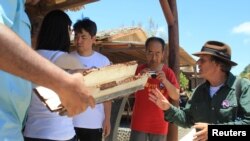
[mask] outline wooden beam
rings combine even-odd
[[[177,11],[176,0],[160,0],[161,5],[166,19],[168,24],[169,40],[169,55],[168,62],[169,66],[174,72],[179,83],[179,75],[180,71],[179,64],[179,40],[178,21],[178,15]],[[178,139],[178,128],[175,124],[171,123],[169,123],[167,139],[167,141],[177,141]],[[179,100],[175,101],[174,100],[170,100],[170,101],[173,105],[178,107],[179,105]]]
[[[102,53],[103,52],[123,52],[124,51],[125,52],[129,50],[131,51],[132,50],[142,50],[146,48],[141,48],[135,47],[137,48],[133,47],[129,47],[131,48],[116,48],[118,49],[114,48],[102,48],[100,49]]]
[[[47,13],[52,10],[55,9],[59,9],[66,10],[80,6],[83,6],[87,4],[93,2],[98,1],[100,0],[67,0],[67,1],[60,3],[52,5],[45,5],[41,6],[41,12],[43,13]]]
[[[168,25],[169,39],[169,58],[168,63],[169,61],[169,66],[175,73],[178,80],[179,80],[179,37],[178,20],[177,21],[178,17],[177,9],[176,0],[168,0],[174,16],[176,20],[175,20],[173,25]]]
[[[113,100],[112,102],[111,119],[111,129],[110,134],[106,139],[105,137],[105,141],[115,141],[117,140],[118,130],[120,123],[123,111],[124,111],[124,108],[128,99],[128,97],[124,97],[122,98],[118,98]]]
[[[160,0],[161,8],[162,6],[163,13],[168,24],[170,26],[174,25],[174,23],[175,19],[173,15],[170,7],[169,4],[168,0]]]

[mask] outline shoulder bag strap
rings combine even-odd
[[[239,110],[240,106],[240,97],[242,92],[241,88],[242,90],[241,85],[241,78],[237,78],[236,87],[235,92],[237,100],[237,106],[238,104],[236,111],[236,119],[239,118],[240,112],[239,113],[240,108]]]

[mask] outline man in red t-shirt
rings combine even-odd
[[[156,37],[151,37],[147,39],[145,44],[146,50],[146,54],[147,64],[144,64],[138,67],[136,73],[155,72],[156,76],[149,78],[146,84],[144,89],[136,92],[135,97],[135,101],[133,109],[132,119],[131,126],[132,131],[131,132],[130,141],[166,141],[166,136],[168,132],[168,123],[164,119],[164,112],[159,108],[155,104],[149,100],[149,91],[152,89],[159,89],[164,95],[168,99],[179,100],[179,85],[175,76],[174,72],[164,64],[162,63],[164,52],[165,43],[163,39]]]

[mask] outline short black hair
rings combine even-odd
[[[88,18],[84,18],[84,19],[79,20],[75,23],[73,27],[76,34],[77,33],[81,33],[82,32],[82,28],[83,29],[88,32],[91,36],[91,37],[96,36],[97,31],[97,27],[96,23]]]
[[[51,50],[58,50],[66,52],[69,52],[70,45],[69,28],[71,26],[72,22],[69,17],[64,11],[60,10],[54,10],[45,15],[38,35],[37,41],[36,50],[40,49]]]
[[[162,38],[158,37],[150,37],[146,40],[145,45],[147,51],[149,43],[154,41],[159,42],[162,46],[162,51],[164,51],[165,46],[165,42]]]

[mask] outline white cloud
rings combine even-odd
[[[245,22],[233,28],[232,32],[234,33],[243,34],[250,35],[250,22]]]

